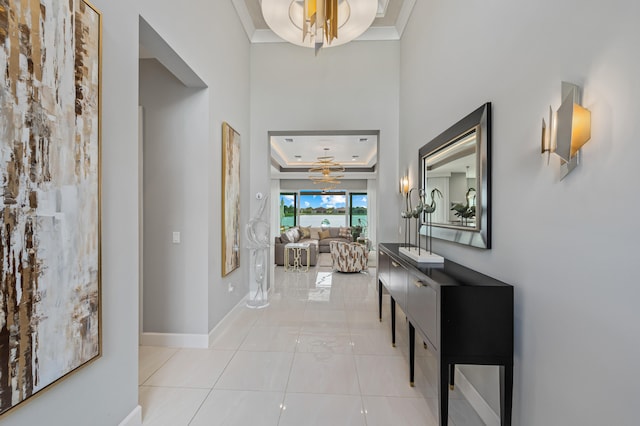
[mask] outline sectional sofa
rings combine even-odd
[[[274,260],[275,264],[280,266],[284,265],[284,249],[285,245],[291,242],[300,243],[310,243],[310,266],[316,265],[319,253],[330,253],[330,241],[352,242],[351,227],[328,227],[324,228],[316,227],[295,227],[287,230],[279,236],[275,237],[275,249]],[[306,257],[303,257],[303,264],[306,264]]]

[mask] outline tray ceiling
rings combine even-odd
[[[346,168],[345,173],[375,173],[377,162],[378,132],[346,132],[342,133],[320,132],[302,132],[297,134],[292,132],[283,132],[283,134],[270,135],[271,159],[274,172],[287,173],[305,173],[320,156],[333,156],[334,160]]]

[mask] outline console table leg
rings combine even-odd
[[[382,322],[382,299],[383,285],[381,281],[379,279],[378,282],[378,299],[379,317],[379,321]]]
[[[415,329],[412,323],[409,321],[409,352],[410,374],[410,386],[414,388],[415,359]]]
[[[438,394],[439,406],[439,410],[440,426],[448,426],[448,394],[449,390],[447,377],[449,376],[449,365],[442,360],[441,359],[439,363],[438,382],[439,390]]]
[[[455,385],[455,379],[454,381],[455,374],[455,364],[450,364],[449,367],[449,387],[453,392]]]
[[[504,365],[499,367],[500,377],[500,414],[501,426],[511,426],[512,422],[512,407],[513,385],[513,365]]]
[[[396,347],[395,338],[395,332],[396,312],[395,314],[396,308],[396,303],[392,296],[391,298],[390,296],[391,320],[391,327],[392,343],[392,347]]]

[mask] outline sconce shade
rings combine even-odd
[[[589,110],[574,103],[571,149],[571,156],[573,157],[577,152],[591,137],[591,113]]]
[[[591,137],[591,114],[589,110],[573,102],[573,95],[567,96],[558,110],[556,123],[557,127],[556,146],[555,153],[567,162],[576,155],[579,150]]]
[[[409,191],[409,181],[407,176],[403,176],[400,181],[400,193],[404,195],[406,195]]]

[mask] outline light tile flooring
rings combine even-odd
[[[209,349],[187,349],[152,347],[140,347],[139,395],[144,425],[241,425],[263,426],[350,425],[384,426],[397,425],[437,425],[437,398],[435,387],[436,362],[432,355],[417,343],[415,388],[410,387],[408,380],[408,332],[404,314],[397,309],[397,348],[390,347],[389,298],[385,296],[383,302],[383,322],[378,322],[375,268],[360,274],[331,273],[331,268],[319,266],[306,273],[285,272],[277,266],[269,306],[262,309],[236,308],[216,330],[214,341]],[[475,426],[484,424],[458,391],[451,393],[449,425]]]

